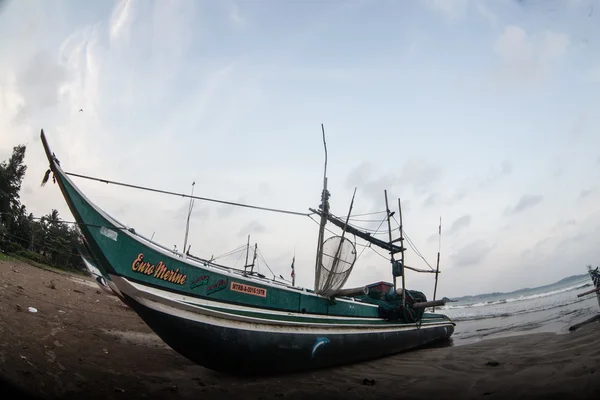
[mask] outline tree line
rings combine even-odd
[[[53,209],[47,214],[39,218],[28,212],[20,197],[21,187],[27,168],[24,162],[26,150],[26,145],[19,145],[14,147],[11,157],[0,164],[0,250],[9,255],[22,257],[58,268],[83,271],[85,268],[79,255],[78,250],[82,242],[79,230],[76,225],[67,223],[61,219],[57,210]]]

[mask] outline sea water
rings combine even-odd
[[[583,321],[599,313],[600,309],[595,293],[578,298],[577,294],[593,289],[593,285],[589,274],[568,277],[554,284],[533,288],[527,288],[508,293],[491,293],[458,298],[456,302],[448,303],[435,311],[445,314],[454,320],[457,324],[452,339],[452,345],[461,345],[475,342],[484,339],[542,332],[561,333],[567,333],[570,326]]]

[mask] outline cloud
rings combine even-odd
[[[442,196],[438,193],[433,193],[429,195],[428,195],[426,199],[424,200],[423,205],[425,207],[430,207],[440,203],[441,197]]]
[[[242,27],[246,26],[247,22],[247,21],[244,15],[243,15],[237,2],[231,1],[226,5],[228,5],[229,17],[230,21],[236,26],[238,27]]]
[[[237,236],[239,237],[246,236],[250,234],[263,233],[266,231],[266,227],[260,222],[257,220],[253,220],[241,228]]]
[[[412,186],[412,187],[416,194],[422,194],[440,179],[442,170],[440,166],[431,162],[421,159],[409,159],[404,165],[398,180],[398,183],[402,185]]]
[[[372,163],[368,162],[362,162],[362,163],[353,168],[347,176],[345,182],[346,188],[351,189],[355,187],[359,187],[366,184],[370,179],[372,177],[374,168]]]
[[[586,109],[585,135],[570,144],[570,160],[561,177],[552,177],[547,156],[561,153],[563,143],[551,139],[563,130],[562,140],[566,142],[569,125],[582,110],[574,108],[578,100],[595,98],[595,85],[571,85],[599,64],[594,54],[566,47],[564,52],[551,52],[544,29],[559,30],[574,41],[584,27],[567,15],[545,15],[519,11],[496,2],[430,2],[440,8],[435,18],[454,25],[426,28],[432,13],[416,11],[414,25],[394,24],[392,20],[407,7],[394,1],[384,11],[364,1],[340,2],[275,4],[267,9],[256,2],[224,2],[214,5],[191,1],[129,1],[94,7],[37,1],[35,7],[13,0],[0,16],[0,36],[12,39],[0,42],[0,156],[6,158],[15,144],[27,142],[27,172],[21,199],[36,217],[57,207],[66,220],[71,218],[57,185],[38,186],[48,165],[39,141],[39,128],[44,128],[51,145],[67,171],[185,193],[194,179],[200,196],[300,211],[318,205],[322,173],[322,152],[319,123],[328,125],[330,185],[333,209],[346,214],[353,188],[358,185],[355,214],[384,209],[383,189],[387,189],[391,208],[397,211],[397,196],[403,200],[404,223],[413,242],[431,262],[437,250],[437,233],[430,244],[442,206],[445,230],[459,234],[443,236],[442,265],[468,264],[496,242],[493,255],[480,258],[487,268],[454,268],[443,289],[456,292],[531,284],[538,276],[533,274],[516,280],[505,274],[505,270],[523,271],[523,265],[534,265],[540,258],[525,262],[519,257],[522,251],[548,235],[556,221],[548,221],[543,215],[561,215],[579,222],[562,229],[579,233],[597,205],[598,190],[565,211],[565,201],[575,202],[585,186],[577,180],[586,175],[591,183],[600,178],[600,168],[590,168],[598,156],[596,114]],[[246,234],[252,232],[273,271],[289,278],[289,263],[296,245],[297,283],[312,288],[317,224],[306,218],[196,201],[188,240],[197,256],[221,255],[246,244]],[[75,181],[96,204],[139,232],[166,245],[183,242],[188,200],[81,180]],[[520,84],[509,97],[485,88],[490,65],[512,66],[520,78],[523,59],[525,67],[539,68],[565,81],[552,87],[553,97]],[[544,213],[528,213],[527,218],[507,218],[495,211],[507,204],[515,206],[520,196],[510,200],[511,188],[531,187],[534,177],[536,192],[544,195]],[[389,262],[367,248],[357,264],[348,287],[389,278]],[[402,63],[400,53],[387,51],[385,46],[370,46],[384,24],[401,53],[415,38],[424,47],[441,45],[434,58],[419,50],[415,63]],[[501,48],[510,54],[491,52],[494,41],[504,30],[505,21],[516,21],[526,33],[516,47]],[[563,264],[546,263],[545,268],[565,277],[584,253],[591,258],[596,247],[589,238],[581,250],[576,243]],[[366,8],[377,14],[350,48],[339,44],[339,37],[351,37]],[[452,42],[474,57],[452,57]],[[502,140],[487,142],[469,132],[482,132]],[[571,192],[570,197],[552,195],[555,186]],[[544,142],[533,153],[526,151],[540,139]],[[549,245],[540,255],[558,256]],[[416,93],[408,103],[398,93]],[[422,288],[433,290],[428,274]],[[574,62],[565,63],[567,52],[573,51]],[[555,108],[548,106],[549,99],[559,99]],[[465,22],[469,35],[455,22]],[[451,258],[456,248],[465,253]],[[417,134],[397,135],[398,130]],[[375,229],[379,221],[366,226]]]
[[[580,192],[579,199],[583,199],[589,196],[595,190],[591,189],[585,189]]]
[[[192,220],[205,219],[209,218],[212,210],[212,208],[204,203],[195,200],[190,218]],[[176,214],[176,219],[182,221],[186,221],[189,210],[189,202],[186,198],[181,206],[177,209]]]
[[[486,256],[490,253],[494,246],[491,246],[482,240],[478,240],[468,244],[457,250],[451,257],[452,265],[456,267],[464,267],[474,265],[482,262]]]
[[[573,125],[569,131],[569,135],[572,140],[576,140],[585,134],[587,123],[588,125],[588,116],[584,113],[580,113],[576,118]]]
[[[484,188],[489,186],[497,182],[503,178],[511,174],[513,170],[512,164],[509,161],[505,160],[501,162],[500,167],[494,167],[490,168],[488,174],[481,178],[478,184],[479,188]]]
[[[491,167],[484,173],[467,179],[462,185],[458,185],[455,192],[450,199],[450,204],[461,200],[465,198],[467,194],[471,193],[476,190],[488,189],[505,178],[511,175],[513,170],[512,164],[509,161],[505,160],[499,164]]]
[[[431,9],[440,13],[446,17],[450,19],[456,19],[465,16],[469,5],[469,0],[421,0],[425,5]]]
[[[470,215],[463,215],[455,220],[450,227],[448,231],[449,234],[454,234],[470,225],[472,219]]]
[[[65,67],[58,64],[53,56],[45,51],[41,51],[31,57],[24,68],[17,73],[16,83],[19,91],[23,98],[24,102],[21,106],[19,114],[22,116],[32,115],[45,109],[55,106],[59,103],[59,88],[68,79],[68,73]]]
[[[130,33],[134,15],[134,0],[119,0],[110,18],[108,31],[110,40],[113,45],[118,42],[128,42],[128,37]]]
[[[562,220],[556,223],[554,227],[553,226],[553,230],[558,230],[570,227],[574,227],[577,225],[577,221],[573,219],[569,219],[571,220]]]
[[[258,192],[263,195],[270,195],[272,192],[271,186],[266,182],[261,182],[258,187]]]
[[[491,26],[496,26],[498,21],[498,16],[494,13],[482,2],[477,2],[476,7],[478,13],[489,22]]]
[[[504,82],[512,82],[520,84],[530,82],[535,82],[549,78],[553,66],[566,52],[569,45],[569,38],[567,34],[547,31],[542,34],[536,35],[528,34],[523,28],[516,26],[507,26],[494,44],[494,50],[499,57],[503,67],[498,73],[498,77]]]
[[[522,212],[527,209],[531,208],[539,204],[543,200],[543,196],[539,195],[523,195],[516,205],[512,207],[507,208],[505,214],[514,214]]]
[[[223,218],[227,218],[237,213],[241,212],[242,207],[238,207],[227,204],[223,204],[217,207],[217,214],[218,218],[222,219]],[[246,196],[241,196],[231,202],[242,204],[246,204]],[[225,200],[228,201],[230,200]]]

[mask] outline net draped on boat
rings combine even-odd
[[[344,285],[350,274],[356,260],[356,249],[353,243],[349,240],[341,236],[333,236],[324,241],[322,247],[322,262],[320,268],[320,273],[319,280],[315,289],[316,293],[326,296],[332,295]]]

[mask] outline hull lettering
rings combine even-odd
[[[267,289],[251,286],[235,282],[231,282],[231,290],[234,291],[251,295],[263,297],[266,297],[267,293]]]
[[[149,262],[145,261],[143,253],[140,253],[133,262],[131,267],[134,272],[150,276],[168,282],[180,285],[182,285],[186,282],[187,276],[179,272],[179,268],[174,270],[168,268],[161,260],[155,265]]]

